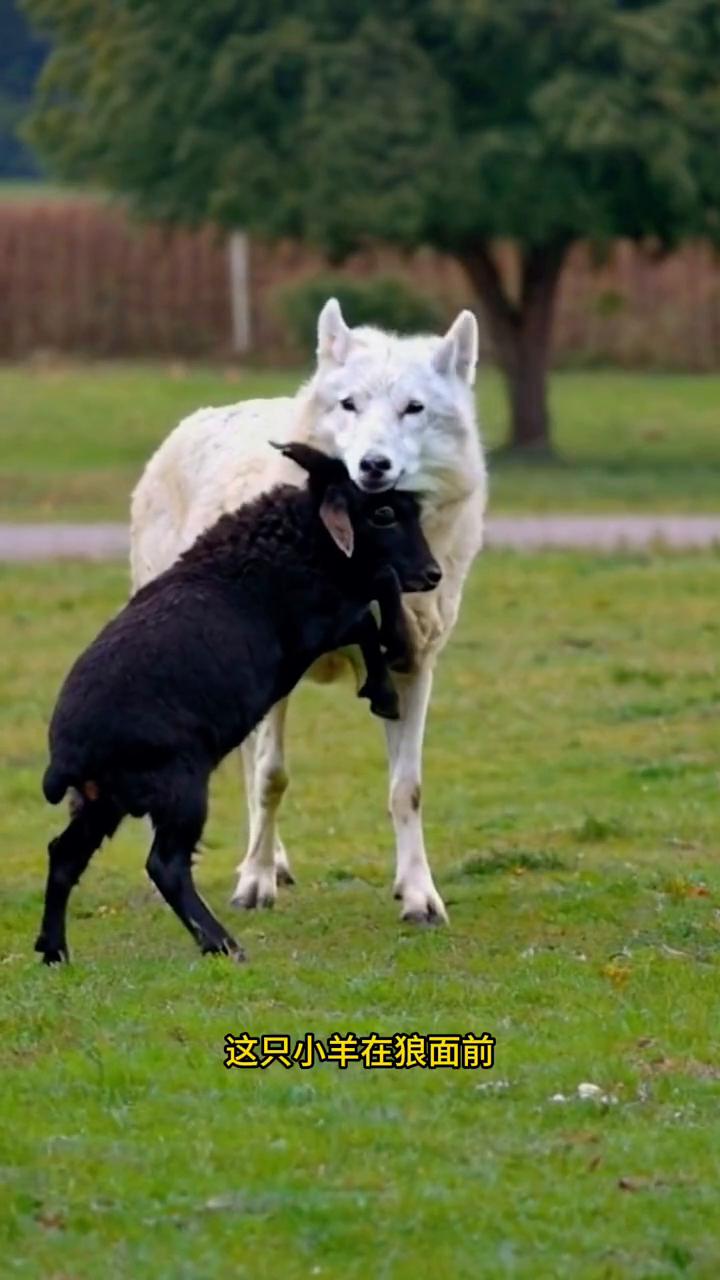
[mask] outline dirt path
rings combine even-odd
[[[706,548],[720,543],[720,515],[690,516],[617,515],[599,516],[548,515],[539,517],[517,516],[498,516],[487,521],[487,546],[525,550],[552,548],[606,550],[641,549],[658,545],[677,549]],[[125,558],[128,550],[128,529],[121,524],[0,524],[0,561],[24,561],[54,559],[77,559],[100,560]]]
[[[119,524],[0,524],[0,561],[21,561],[55,559],[74,559],[103,560],[125,558],[128,552],[128,532],[126,526]]]
[[[537,517],[521,516],[505,516],[489,519],[487,529],[487,545],[531,550],[549,548],[614,550],[621,549],[641,549],[659,545],[677,549],[706,548],[720,543],[720,515],[686,516],[617,514],[596,516],[550,515]]]

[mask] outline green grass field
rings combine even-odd
[[[94,193],[84,188],[77,188],[52,182],[28,178],[0,179],[0,204],[7,202],[20,202],[28,204],[38,202],[56,202],[81,199],[85,201],[106,198],[100,193]]]
[[[245,967],[200,958],[143,876],[146,836],[141,824],[130,826],[95,861],[70,905],[71,967],[44,971],[31,951],[39,917],[47,840],[61,816],[40,801],[45,722],[65,666],[125,594],[123,567],[37,566],[0,569],[0,804],[4,887],[0,918],[2,1274],[32,1280],[213,1280],[227,1277],[511,1278],[515,1280],[715,1280],[719,1274],[720,1074],[718,1005],[720,894],[718,774],[720,557],[486,555],[474,571],[459,629],[441,665],[427,748],[425,797],[428,848],[452,917],[449,929],[414,931],[395,919],[379,727],[347,689],[301,689],[291,715],[292,783],[284,825],[298,880],[272,913],[231,920],[250,955]],[[225,1070],[222,1038],[241,1034],[490,1032],[498,1041],[492,1071],[315,1069]],[[149,393],[123,438],[118,405],[95,434],[73,431],[72,399],[90,412],[107,404],[101,380],[59,379],[53,398],[41,379],[32,390],[68,428],[69,467],[92,439],[94,459],[125,457],[128,476],[167,410],[178,410],[200,385],[120,374]],[[242,818],[233,762],[217,779],[199,883],[226,920]],[[580,1082],[598,1084],[608,1101],[579,1100]],[[38,434],[32,457],[45,459]]]
[[[129,493],[150,453],[181,417],[201,405],[225,403],[241,398],[293,393],[301,373],[213,370],[181,365],[76,366],[60,364],[0,368],[0,520],[126,519]],[[506,461],[496,452],[491,457],[493,511],[648,511],[695,512],[717,510],[720,467],[720,376],[704,376],[562,371],[552,377],[552,402],[556,421],[557,463]],[[505,409],[498,377],[490,370],[480,377],[479,397],[484,434],[491,449],[504,438]]]

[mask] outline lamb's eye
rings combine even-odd
[[[377,526],[383,528],[390,527],[397,523],[395,511],[391,506],[385,506],[376,509],[372,514],[370,518],[372,523]]]
[[[341,407],[346,411],[351,412],[356,412],[356,407],[355,400],[351,395],[342,399],[340,402]]]
[[[404,414],[409,415],[413,415],[421,413],[425,406],[420,402],[416,400],[410,400],[406,406]]]

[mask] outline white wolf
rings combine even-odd
[[[457,618],[464,579],[481,545],[486,494],[486,470],[475,418],[473,388],[478,346],[477,322],[471,312],[462,312],[444,337],[401,338],[372,328],[348,328],[336,299],[330,299],[319,314],[317,371],[295,397],[249,401],[226,407],[202,409],[180,423],[152,457],[133,495],[131,541],[132,583],[136,589],[165,569],[214,520],[282,480],[302,484],[302,472],[269,446],[270,440],[303,439],[343,459],[355,483],[369,491],[396,486],[423,494],[423,527],[444,575],[437,591],[405,599],[416,645],[416,668],[410,676],[398,677],[402,718],[385,722],[390,774],[389,804],[395,830],[397,858],[394,892],[401,899],[403,920],[438,922],[448,917],[433,881],[425,850],[420,807],[422,743],[435,661]],[[272,906],[278,883],[293,883],[287,854],[277,832],[276,817],[287,782],[282,751],[286,703],[279,704],[242,747],[249,815],[249,840],[233,900],[239,907]],[[329,680],[360,659],[350,651],[323,659],[310,673],[318,680]]]

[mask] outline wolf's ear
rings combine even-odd
[[[319,509],[319,515],[330,535],[337,546],[349,559],[352,555],[354,548],[354,533],[348,510],[346,498],[341,489],[333,486],[327,490],[323,501]]]
[[[474,385],[479,343],[477,320],[470,310],[462,310],[443,338],[433,357],[433,366],[440,374],[447,375],[454,373],[470,386]]]
[[[323,306],[318,319],[317,344],[317,356],[319,361],[330,360],[337,364],[343,364],[347,357],[351,342],[352,332],[344,320],[338,300],[331,297]]]

